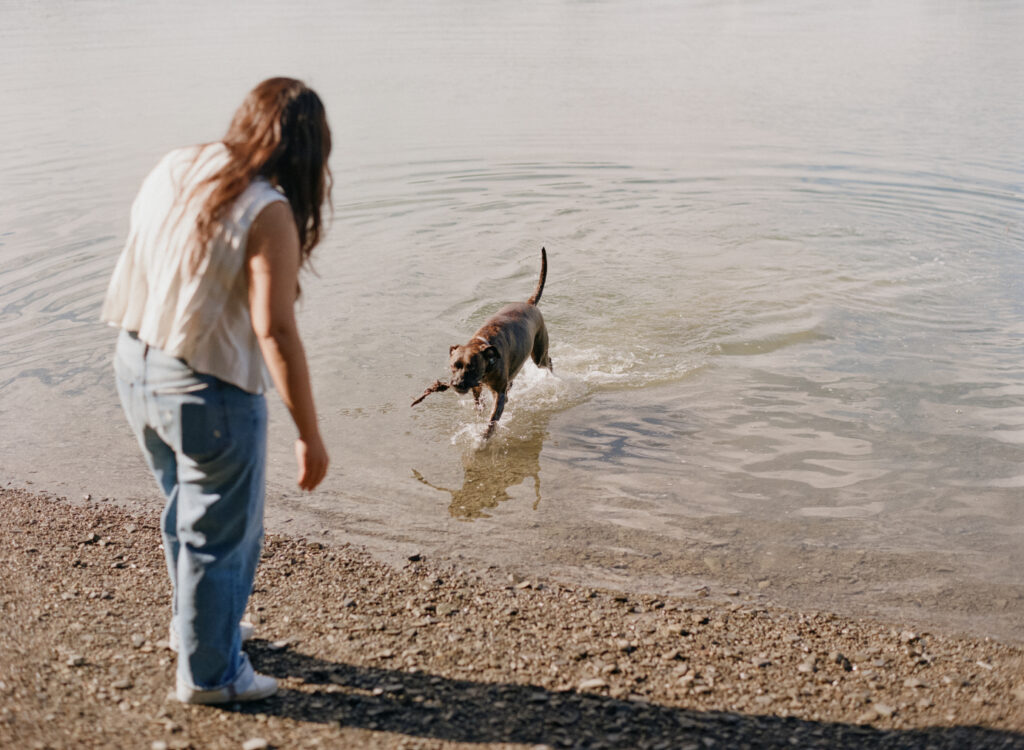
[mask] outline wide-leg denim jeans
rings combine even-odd
[[[240,623],[250,595],[262,545],[267,416],[265,397],[246,392],[211,375],[196,373],[185,362],[141,342],[134,334],[121,332],[114,362],[120,399],[146,459],[167,500],[161,519],[164,548],[173,592],[172,624],[179,638],[177,677],[187,686],[206,690],[222,687],[234,681],[247,659],[241,650]]]

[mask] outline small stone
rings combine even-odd
[[[845,671],[852,671],[852,664],[846,656],[839,651],[829,653],[829,661],[838,665]]]
[[[168,745],[166,741],[160,740],[156,740],[151,743],[151,750],[168,750]]]
[[[457,613],[459,610],[454,604],[444,602],[437,605],[436,612],[439,617],[445,617]]]
[[[702,558],[703,564],[713,573],[719,573],[722,569],[723,565],[720,559],[711,555],[707,555]]]
[[[1024,684],[1021,684],[1011,691],[1013,696],[1018,700],[1024,702]]]
[[[908,677],[904,682],[904,687],[909,688],[928,688],[928,684],[924,681],[917,677]]]
[[[919,638],[918,634],[912,631],[907,630],[900,633],[900,643],[907,644],[917,640]]]
[[[602,688],[607,687],[607,683],[603,679],[597,678],[593,678],[582,681],[578,686],[578,690],[585,691],[596,690]]]
[[[286,649],[291,644],[291,640],[281,640],[273,642],[269,645],[269,649],[273,651],[278,651]]]
[[[423,555],[420,553],[415,553],[407,557],[410,562],[419,562],[423,560]]]
[[[266,739],[257,737],[246,740],[242,745],[242,750],[266,750],[270,747],[269,743]]]
[[[797,669],[799,673],[809,674],[817,671],[815,659],[811,658],[805,660],[798,665]]]
[[[133,687],[133,683],[131,679],[123,679],[115,681],[111,685],[111,687],[118,690],[127,690]]]
[[[771,661],[766,658],[756,658],[752,660],[752,664],[756,667],[761,668],[765,668],[771,665]]]
[[[131,643],[133,647],[137,649],[141,648],[145,645],[146,641],[145,637],[140,634],[133,634],[131,637]]]
[[[877,703],[873,705],[874,712],[879,716],[885,718],[891,718],[896,712],[895,707],[885,703]]]
[[[85,665],[86,661],[84,657],[79,655],[72,655],[67,658],[66,665],[73,667],[80,667]]]

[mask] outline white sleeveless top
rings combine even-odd
[[[252,393],[261,393],[271,385],[250,319],[245,261],[248,233],[254,219],[270,203],[287,199],[265,179],[254,179],[223,218],[195,272],[190,269],[196,248],[195,232],[198,213],[206,193],[185,202],[196,185],[226,163],[227,149],[222,143],[172,150],[147,176],[132,206],[129,235],[110,282],[101,315],[104,322],[136,333],[143,342],[185,361],[195,371],[215,376]]]

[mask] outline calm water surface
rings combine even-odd
[[[334,470],[321,492],[305,497],[293,489],[292,428],[274,401],[268,514],[272,526],[362,543],[394,557],[413,551],[636,590],[687,593],[702,585],[763,601],[881,615],[1024,640],[1024,46],[1024,8],[1012,2],[813,3],[809,2],[540,2],[508,7],[475,3],[309,3],[298,9],[256,0],[242,17],[206,3],[49,2],[0,6],[0,131],[0,481],[66,494],[156,499],[116,401],[108,363],[115,335],[97,322],[102,293],[126,232],[128,206],[144,174],[167,148],[219,137],[246,90],[263,77],[284,73],[306,78],[325,98],[335,133],[333,227],[306,282],[301,314]],[[556,374],[526,369],[517,381],[497,437],[482,444],[483,416],[450,391],[411,409],[408,403],[444,371],[448,345],[466,341],[485,316],[534,289],[543,244],[551,262],[543,302]]]

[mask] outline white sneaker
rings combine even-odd
[[[244,642],[250,640],[254,637],[254,625],[243,620],[240,625],[241,640]],[[179,639],[172,623],[169,627],[168,646],[171,651],[178,652]]]
[[[274,695],[278,688],[277,680],[269,676],[260,674],[254,671],[247,657],[243,654],[243,665],[238,677],[230,684],[221,688],[205,690],[188,686],[178,677],[176,689],[176,698],[183,703],[204,705],[254,701]]]

